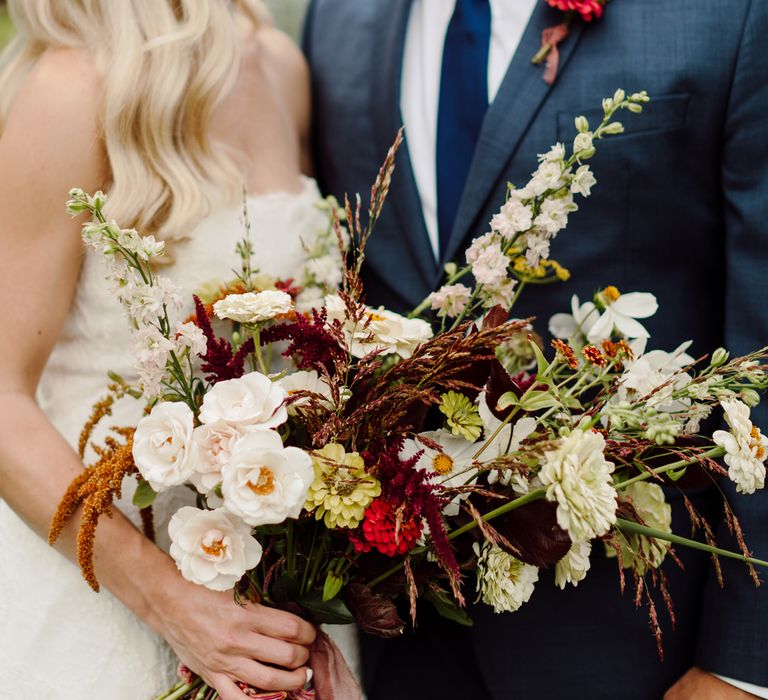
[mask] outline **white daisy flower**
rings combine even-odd
[[[421,456],[415,466],[416,469],[425,470],[437,475],[434,481],[446,488],[454,488],[477,482],[477,470],[472,468],[474,454],[479,446],[445,430],[423,432],[414,439],[407,439],[400,454],[401,459],[407,460],[422,452]],[[460,510],[459,502],[469,494],[461,494],[445,507],[444,513],[449,516],[457,515]],[[441,450],[436,450],[420,439],[422,437],[438,445]]]
[[[605,309],[600,317],[592,327],[587,335],[588,340],[594,343],[611,337],[614,330],[628,338],[648,338],[649,334],[645,327],[636,320],[650,317],[654,315],[658,309],[658,304],[654,294],[635,292],[622,295],[616,287],[610,286],[601,291],[598,296]]]
[[[587,336],[599,318],[599,312],[592,300],[581,304],[578,295],[573,295],[571,299],[571,314],[563,313],[554,314],[549,322],[549,332],[553,337],[568,340],[578,340],[585,341]]]

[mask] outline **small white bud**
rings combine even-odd
[[[619,134],[624,133],[624,126],[619,122],[611,122],[604,128],[603,133],[607,135],[615,135]]]
[[[723,365],[728,361],[730,354],[725,348],[719,346],[712,354],[710,364],[713,367],[719,367]]]
[[[613,102],[616,104],[623,103],[626,98],[626,92],[622,89],[617,89],[613,97]]]
[[[584,133],[589,131],[589,123],[587,119],[582,115],[576,117],[575,122],[575,127],[579,133]]]

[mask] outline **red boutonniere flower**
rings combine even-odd
[[[545,29],[542,34],[542,46],[532,60],[535,65],[547,61],[543,79],[550,85],[554,82],[557,72],[559,61],[558,45],[568,36],[571,25],[575,19],[579,18],[584,21],[589,22],[598,19],[602,16],[607,0],[544,0],[547,4],[564,12],[565,14],[562,22],[556,26]]]

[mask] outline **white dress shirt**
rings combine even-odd
[[[413,0],[406,33],[403,61],[400,106],[406,132],[411,163],[420,197],[427,230],[435,257],[439,259],[439,240],[437,214],[436,147],[438,110],[443,50],[446,32],[455,7],[454,0]],[[521,39],[534,8],[542,0],[490,0],[492,22],[489,55],[488,78],[489,104],[493,102]],[[768,689],[720,676],[722,680],[756,696],[768,700]]]
[[[403,63],[400,104],[408,142],[409,153],[416,182],[419,191],[428,234],[435,256],[439,257],[438,246],[436,155],[437,121],[443,50],[446,32],[455,7],[454,0],[413,0],[406,34]],[[490,0],[492,22],[488,74],[489,104],[495,97],[522,36],[533,9],[542,0]]]

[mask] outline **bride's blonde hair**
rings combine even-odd
[[[232,90],[237,76],[241,50],[240,25],[243,17],[255,26],[267,19],[261,0],[9,0],[9,8],[17,33],[0,61],[0,134],[18,89],[46,48],[84,49],[92,58],[104,87],[101,121],[112,181],[106,184],[110,197],[108,214],[123,224],[166,239],[183,238],[197,222],[217,207],[236,200],[242,187],[242,173],[225,151],[213,147],[210,136],[211,118],[216,108]]]

